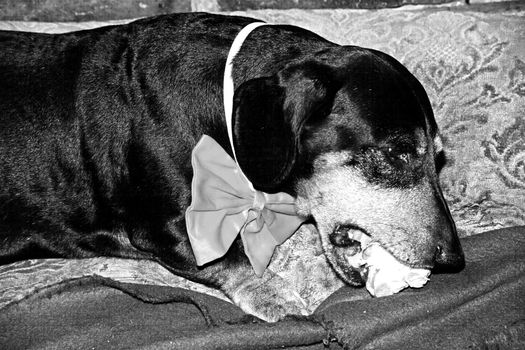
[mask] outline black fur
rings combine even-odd
[[[231,155],[223,114],[222,81],[227,53],[236,34],[254,19],[204,14],[178,14],[144,19],[128,24],[58,35],[0,31],[0,263],[4,264],[26,258],[115,256],[156,259],[179,275],[213,285],[224,285],[227,274],[222,272],[249,268],[240,243],[236,241],[224,259],[203,269],[197,268],[185,230],[184,213],[190,202],[191,150],[203,134],[210,135]],[[248,37],[234,63],[235,97],[234,129],[236,149],[240,165],[259,190],[294,192],[296,180],[309,176],[315,157],[324,152],[343,149],[355,150],[354,164],[368,170],[370,179],[386,186],[408,186],[420,177],[416,170],[426,166],[422,161],[407,168],[396,160],[399,154],[414,154],[413,129],[422,128],[429,138],[436,135],[436,126],[424,90],[411,74],[395,60],[381,53],[356,47],[341,47],[305,30],[290,26],[260,27]],[[336,100],[342,94],[346,95],[345,115],[337,114],[342,107]],[[392,145],[401,150],[395,154],[384,153]]]

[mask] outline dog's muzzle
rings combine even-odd
[[[434,273],[452,273],[461,271],[465,265],[465,260],[463,251],[457,233],[455,225],[447,206],[444,203],[441,209],[446,213],[442,217],[441,223],[439,226],[439,237],[436,244],[434,257],[432,263]]]

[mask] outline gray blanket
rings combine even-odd
[[[389,297],[357,300],[366,291],[344,287],[328,298],[311,317],[292,317],[273,324],[266,323],[245,314],[232,304],[210,296],[178,288],[121,283],[106,279],[92,277],[73,280],[45,289],[25,299],[0,310],[0,349],[48,348],[53,349],[97,349],[132,348],[155,349],[262,349],[271,348],[318,349],[343,347],[350,349],[525,349],[525,227],[515,227],[464,238],[462,242],[467,259],[466,269],[458,274],[432,275],[429,283],[423,289],[406,291]]]

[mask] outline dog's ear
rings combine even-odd
[[[391,56],[383,52],[371,49],[369,49],[371,52],[380,57],[387,62],[405,77],[406,81],[412,90],[421,106],[426,116],[427,120],[429,124],[429,131],[432,137],[435,137],[438,129],[433,112],[433,109],[430,101],[425,89],[419,80],[401,63]]]
[[[245,82],[236,90],[234,100],[233,124],[235,149],[238,162],[244,172],[257,189],[269,192],[275,191],[287,178],[295,165],[298,155],[301,132],[304,125],[309,119],[322,117],[328,114],[327,108],[333,101],[336,88],[327,67],[302,65],[285,69],[274,76],[254,79]]]

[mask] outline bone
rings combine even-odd
[[[392,255],[378,243],[374,241],[360,230],[351,230],[349,233],[349,238],[360,242],[360,249],[358,253],[348,254],[346,257],[349,264],[355,268],[362,269],[365,276],[366,274],[366,288],[372,296],[381,297],[395,294],[408,287],[415,288],[421,288],[428,282],[430,274],[430,270],[410,267],[401,263]]]
[[[403,264],[377,243],[373,242],[364,249],[362,256],[368,269],[366,285],[367,290],[374,296],[378,297],[392,295],[399,292],[404,289],[409,287],[416,288],[422,288],[429,280],[430,270],[418,268],[412,268]]]

